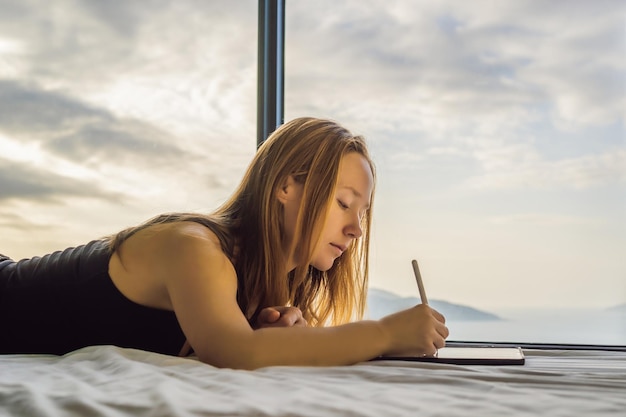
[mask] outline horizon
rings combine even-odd
[[[613,305],[584,307],[574,306],[567,306],[555,307],[551,306],[541,307],[501,307],[503,306],[488,307],[477,305],[471,305],[461,301],[457,301],[444,298],[431,298],[429,295],[429,301],[437,303],[443,303],[450,304],[455,306],[471,308],[479,311],[494,314],[499,314],[503,312],[524,311],[590,311],[607,312],[610,310],[618,310],[625,309],[624,312],[619,311],[618,313],[626,313],[626,302]],[[419,294],[411,295],[402,295],[388,289],[370,286],[368,289],[368,297],[371,290],[387,293],[400,299],[414,299],[421,304]]]

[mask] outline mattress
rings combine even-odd
[[[389,361],[375,361],[340,367],[268,367],[252,371],[221,369],[204,364],[193,358],[180,358],[111,346],[100,346],[81,349],[63,356],[35,355],[0,355],[0,415],[29,416],[116,416],[373,416],[482,416],[626,416],[626,352],[549,350],[525,350],[526,364],[522,366],[488,366]]]

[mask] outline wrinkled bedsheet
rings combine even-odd
[[[85,348],[60,357],[44,355],[0,355],[0,416],[104,416],[108,417],[139,416],[370,416],[374,417],[397,416],[554,416],[573,417],[626,416],[626,352],[526,350],[526,366],[467,366],[412,362],[378,361],[343,367],[269,367],[252,371],[213,368],[192,358],[179,358],[130,349],[102,346]]]

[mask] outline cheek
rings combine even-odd
[[[338,228],[342,221],[343,211],[339,207],[335,207],[333,206],[328,212],[324,226],[324,231],[327,231]]]
[[[290,208],[287,208],[284,213],[284,227],[286,235],[290,238],[293,237],[296,227],[297,211]]]

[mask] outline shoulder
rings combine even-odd
[[[219,239],[214,232],[207,227],[192,221],[181,221],[165,225],[162,229],[153,231],[157,245],[155,249],[155,255],[168,257],[170,263],[175,263],[179,260],[186,262],[191,262],[196,263],[196,258],[204,259],[209,258],[226,258]]]
[[[222,249],[219,239],[209,228],[193,221],[179,221],[169,223],[152,225],[129,237],[120,247],[118,255],[126,271],[143,273],[155,276],[164,274],[168,276],[177,275],[174,270],[188,270],[193,266],[206,259],[221,263],[228,260]]]
[[[237,280],[234,267],[222,250],[219,239],[211,230],[200,224],[189,221],[179,221],[170,223],[153,225],[139,231],[131,236],[121,244],[117,252],[113,254],[109,267],[111,277],[122,293],[132,300],[141,304],[156,307],[176,310],[172,300],[172,293],[184,294],[183,299],[190,299],[196,294],[219,293],[236,293]],[[218,291],[210,290],[207,285],[215,287],[214,281],[220,281]]]
[[[211,247],[220,247],[220,243],[215,233],[205,226],[199,223],[191,221],[176,221],[174,222],[151,225],[140,231],[128,238],[128,246],[139,244],[152,250],[159,249],[176,250],[179,245],[207,245]]]
[[[155,263],[160,264],[160,271],[164,273],[163,278],[167,282],[183,283],[189,280],[204,280],[225,274],[234,276],[234,266],[223,250],[220,242],[215,233],[203,225],[189,221],[182,221],[170,225],[165,230],[156,233],[163,234],[156,240],[160,241],[159,247],[155,249]],[[164,265],[161,259],[167,259]]]
[[[221,248],[219,239],[213,231],[207,227],[199,223],[192,221],[178,221],[175,222],[152,226],[145,231],[160,243],[169,246],[175,246],[180,244],[189,245],[207,245],[211,247]]]

